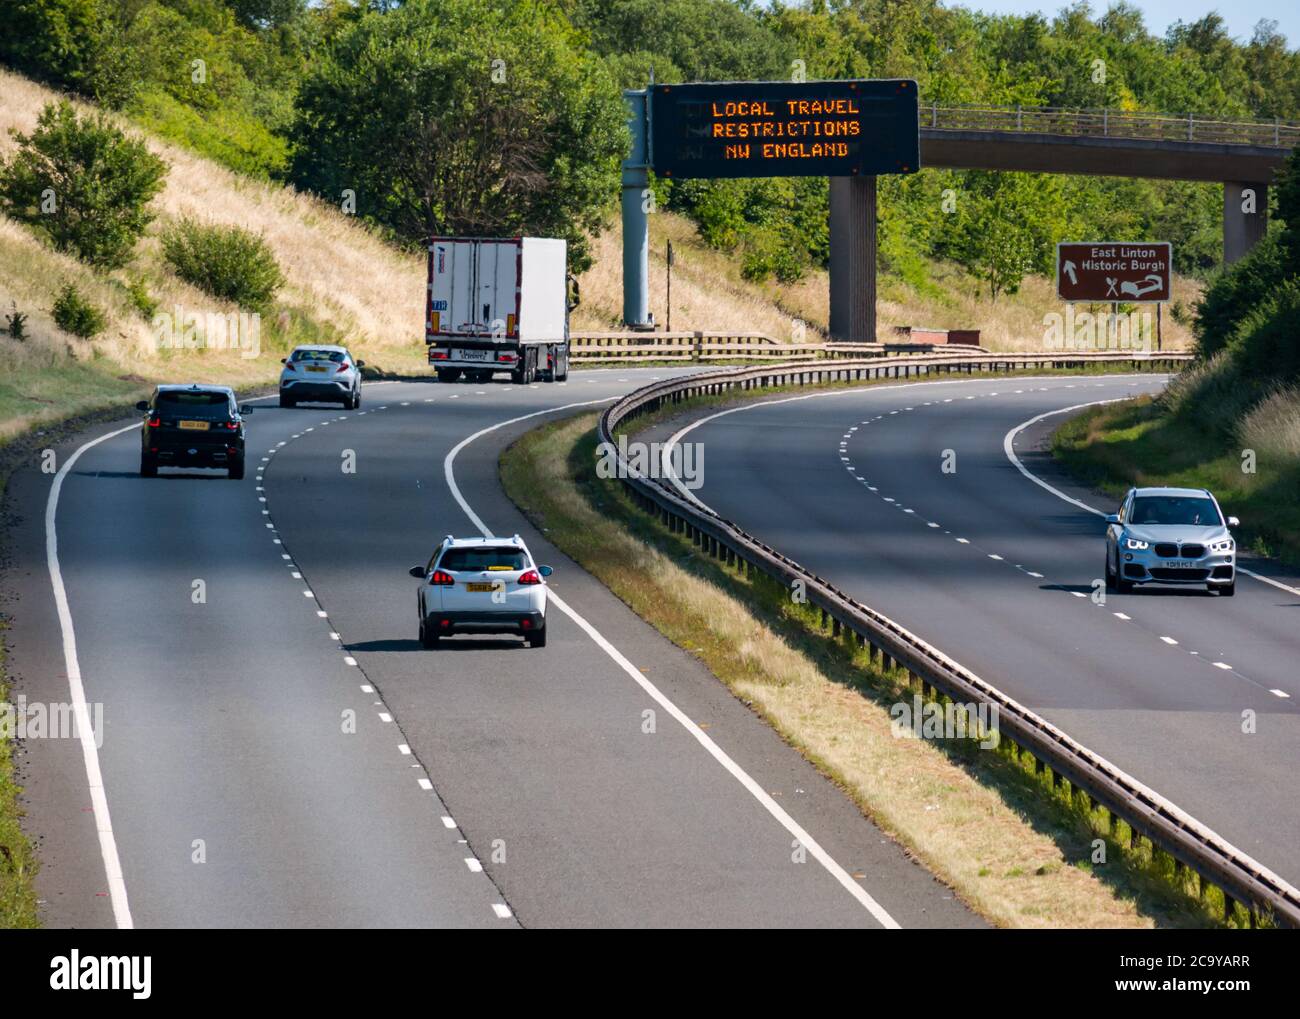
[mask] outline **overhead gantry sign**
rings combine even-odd
[[[793,83],[748,82],[653,86],[650,90],[652,166],[656,173],[667,178],[706,177],[831,176],[914,172],[919,164],[916,84],[908,80]]]
[[[653,328],[648,306],[648,169],[667,179],[796,176],[830,177],[831,334],[836,339],[866,341],[875,339],[875,175],[915,172],[919,167],[918,88],[912,79],[802,82],[738,82],[661,85],[624,93],[631,115],[632,151],[623,165],[624,320],[632,328]]]

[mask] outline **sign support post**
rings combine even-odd
[[[648,305],[648,215],[645,203],[649,186],[647,169],[649,165],[646,124],[648,99],[646,90],[625,90],[623,94],[629,113],[629,127],[632,142],[628,158],[622,162],[622,187],[621,206],[623,241],[623,320],[628,329],[647,330],[654,328]]]
[[[830,311],[829,331],[831,342],[876,342],[876,267],[877,261],[876,180],[874,176],[830,178],[830,204],[829,221],[830,263],[829,267]]]

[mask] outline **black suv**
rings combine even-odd
[[[242,417],[252,412],[252,407],[238,406],[233,391],[226,386],[194,385],[159,385],[149,400],[137,403],[137,409],[147,413],[142,429],[140,474],[145,477],[156,477],[159,466],[227,467],[230,479],[243,479],[245,467],[245,433]]]

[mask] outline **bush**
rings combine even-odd
[[[83,339],[88,339],[103,331],[106,325],[106,317],[98,308],[86,301],[74,285],[69,284],[64,286],[54,304],[52,311],[55,323],[64,331]]]
[[[1237,330],[1241,320],[1269,298],[1294,269],[1288,269],[1286,254],[1277,231],[1272,231],[1244,257],[1217,277],[1207,289],[1197,305],[1195,327],[1199,352],[1204,357],[1212,356],[1224,348]]]
[[[119,106],[129,97],[133,84],[130,51],[122,44],[121,7],[110,0],[6,0],[4,13],[5,31],[0,34],[0,60],[31,76],[94,98],[113,106]]]
[[[125,288],[128,299],[146,321],[152,321],[160,302],[149,292],[147,281],[142,277],[132,277]]]
[[[88,263],[107,269],[120,267],[129,260],[133,247],[153,217],[147,206],[162,188],[167,167],[141,140],[130,138],[101,115],[80,118],[69,103],[46,104],[30,137],[14,133],[19,147],[10,161],[0,165],[0,210],[44,232],[57,249],[71,252]]]
[[[191,219],[181,219],[167,229],[162,236],[164,255],[178,276],[212,296],[232,301],[244,308],[257,309],[267,306],[284,282],[284,277],[273,254],[263,238],[239,227],[204,223]]]
[[[11,302],[12,313],[6,316],[6,331],[12,339],[21,342],[26,339],[26,323],[28,316],[17,309],[16,302]]]

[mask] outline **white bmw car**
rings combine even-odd
[[[437,648],[441,639],[458,634],[511,633],[523,636],[530,647],[545,647],[547,637],[545,616],[547,599],[545,577],[551,575],[552,567],[536,565],[521,537],[455,538],[448,534],[425,565],[410,567],[410,575],[421,580],[417,593],[420,642],[425,649]]]
[[[1136,585],[1152,583],[1204,586],[1224,597],[1235,595],[1236,545],[1229,528],[1238,526],[1237,517],[1225,517],[1213,495],[1208,490],[1161,487],[1130,488],[1117,513],[1107,516],[1105,577],[1108,588],[1127,594]]]

